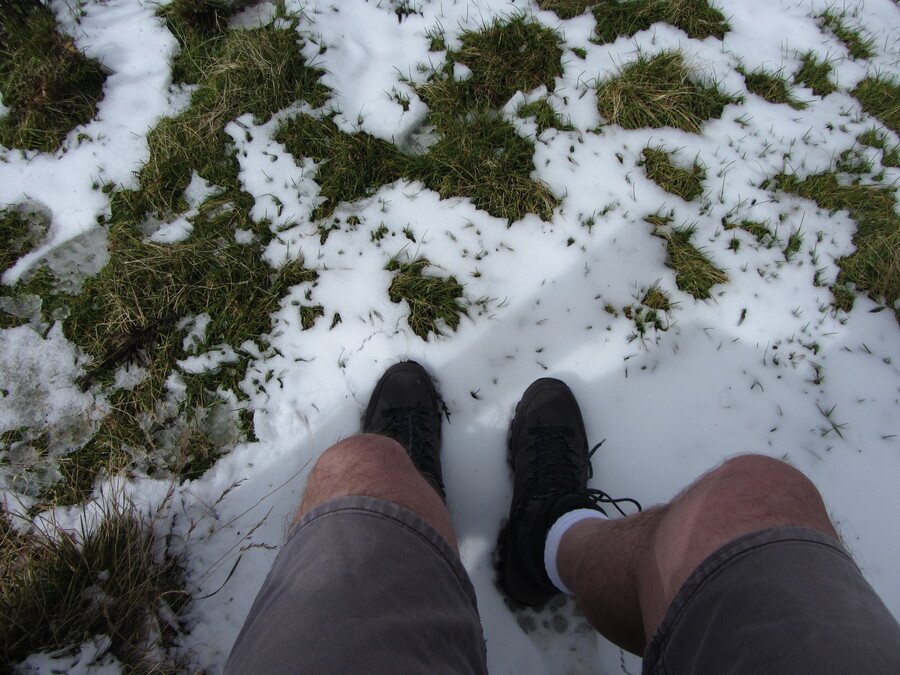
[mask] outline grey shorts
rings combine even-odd
[[[366,497],[343,497],[318,506],[295,525],[251,609],[226,666],[227,673],[486,673],[485,651],[473,588],[460,562],[443,538],[418,516],[394,504]],[[801,528],[776,528],[747,535],[722,547],[701,564],[678,593],[644,655],[644,673],[658,675],[665,673],[880,673],[900,674],[900,627],[839,543],[822,533]]]
[[[369,497],[353,496],[326,501],[305,515],[292,529],[252,607],[226,665],[227,673],[309,673],[319,675],[331,673],[487,673],[483,639],[473,586],[455,552],[432,526],[406,508]]]

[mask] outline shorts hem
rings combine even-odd
[[[285,541],[285,547],[306,527],[317,520],[347,513],[382,518],[416,537],[431,548],[434,553],[448,566],[473,607],[478,608],[474,588],[458,556],[443,536],[429,523],[419,515],[406,508],[386,500],[364,495],[349,495],[332,499],[316,506],[291,527]]]

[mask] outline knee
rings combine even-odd
[[[372,434],[358,434],[339,441],[320,455],[310,475],[320,478],[362,473],[373,473],[379,467],[387,467],[400,463],[408,462],[407,454],[400,444],[388,437]]]
[[[803,497],[818,496],[818,491],[812,482],[801,472],[786,462],[763,455],[755,454],[747,454],[731,458],[709,473],[707,477],[710,481],[720,484],[722,489],[744,492],[754,492],[759,490],[761,498],[767,493],[782,492]]]
[[[748,454],[730,459],[706,475],[708,506],[718,512],[740,518],[770,520],[775,524],[806,526],[825,531],[833,535],[834,531],[821,495],[810,479],[799,470],[784,462],[764,455]]]

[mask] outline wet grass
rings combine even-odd
[[[0,211],[0,264],[0,274],[15,263],[20,257],[36,247],[39,243],[44,233],[36,229],[32,220],[19,209],[13,207]]]

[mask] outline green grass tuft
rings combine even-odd
[[[829,10],[818,16],[821,26],[827,29],[839,39],[847,48],[852,58],[857,59],[868,59],[875,55],[873,40],[864,39],[860,31],[849,27],[845,21],[846,13],[838,14]]]
[[[430,263],[425,259],[418,259],[408,263],[401,262],[396,258],[392,258],[385,268],[396,273],[388,291],[390,300],[395,303],[405,300],[408,304],[410,312],[407,321],[413,332],[424,340],[428,339],[429,334],[442,335],[441,325],[445,325],[452,330],[456,331],[462,315],[467,315],[466,307],[457,299],[463,297],[463,288],[453,276],[443,277],[426,275],[422,272]]]
[[[358,199],[370,194],[380,186],[401,178],[419,180],[445,198],[462,197],[471,199],[476,206],[511,222],[518,220],[530,212],[549,220],[557,201],[545,186],[532,180],[534,146],[532,142],[518,135],[510,123],[485,111],[462,119],[447,114],[438,128],[442,134],[425,155],[405,156],[394,146],[364,133],[345,134],[331,121],[299,115],[289,119],[280,127],[275,136],[296,157],[310,157],[320,162],[315,178],[327,200],[312,213],[315,218],[327,217],[339,202]]]
[[[744,220],[737,224],[727,222],[723,220],[723,225],[725,230],[741,229],[751,234],[756,238],[757,242],[761,244],[775,241],[775,234],[767,227],[765,223],[761,223],[753,221]]]
[[[301,306],[299,310],[302,330],[308,330],[313,327],[317,318],[324,316],[324,307],[321,305],[317,305],[313,306]]]
[[[445,51],[447,47],[445,39],[445,32],[442,27],[438,26],[425,32],[425,37],[429,39],[429,51],[434,52]]]
[[[541,9],[555,12],[561,19],[568,19],[587,12],[586,11],[603,0],[538,0],[538,5]]]
[[[706,170],[696,163],[689,169],[680,168],[672,164],[668,153],[662,147],[648,148],[642,151],[643,160],[638,164],[644,167],[648,177],[669,192],[690,201],[703,194],[703,182],[706,177]]]
[[[615,41],[619,37],[631,37],[640,31],[648,29],[655,23],[667,23],[683,30],[690,38],[701,39],[712,36],[721,40],[730,28],[721,12],[711,6],[704,0],[627,0],[620,2],[616,0],[606,0],[596,4],[592,9],[597,22],[594,39],[598,43],[607,43]]]
[[[859,147],[849,148],[841,152],[835,164],[835,168],[838,172],[856,175],[871,173],[873,169],[873,165],[871,161]]]
[[[667,294],[659,288],[659,284],[655,284],[647,290],[640,302],[651,309],[666,312],[671,310],[673,306]]]
[[[542,85],[553,91],[555,87],[555,77],[563,75],[561,37],[555,32],[519,14],[506,19],[496,19],[490,24],[477,31],[464,31],[460,37],[462,44],[460,50],[448,55],[448,62],[455,60],[469,67],[473,74],[466,84],[476,107],[498,108],[505,104],[516,91],[528,92]]]
[[[476,31],[464,31],[460,37],[462,44],[461,49],[447,51],[445,68],[433,74],[429,82],[418,88],[419,94],[431,108],[433,121],[439,125],[446,116],[459,116],[471,111],[500,108],[518,91],[528,92],[543,85],[550,91],[555,90],[555,78],[563,74],[561,36],[520,14],[506,19],[498,19]],[[453,78],[453,62],[463,63],[471,70],[471,76],[463,80]]]
[[[837,90],[830,78],[832,67],[827,61],[820,61],[813,51],[809,51],[801,56],[801,66],[794,77],[794,82],[809,87],[816,96],[825,96]]]
[[[83,641],[101,635],[108,636],[110,653],[130,672],[175,672],[177,664],[160,660],[166,653],[159,647],[171,646],[180,629],[177,619],[190,597],[184,588],[182,563],[153,532],[154,525],[132,505],[109,507],[103,522],[80,542],[67,530],[51,525],[46,536],[16,533],[10,525],[5,514],[0,514],[0,662],[6,665],[19,662],[31,653],[71,649]]]
[[[551,92],[555,87],[555,78],[562,75],[562,58],[561,37],[555,32],[527,19],[521,14],[504,20],[498,19],[476,31],[465,31],[461,36],[462,48],[448,51],[443,69],[433,74],[427,84],[418,87],[419,94],[431,109],[432,121],[439,126],[449,117],[464,116],[470,112],[501,108],[516,91],[528,92],[543,85]],[[464,63],[471,71],[471,76],[462,80],[454,79],[453,62]]]
[[[714,86],[709,87],[696,83],[680,52],[664,52],[652,57],[640,56],[638,60],[624,67],[617,77],[599,84],[597,88],[598,109],[609,124],[618,124],[627,129],[647,127],[657,128],[670,126],[698,134],[705,120],[719,118],[727,104],[740,102],[741,98],[725,95]]]
[[[853,303],[852,287],[894,310],[900,322],[900,310],[895,306],[900,297],[900,217],[896,212],[895,189],[866,185],[842,185],[834,172],[814,174],[802,180],[793,175],[779,174],[774,178],[776,188],[813,200],[821,208],[833,211],[846,210],[859,226],[852,239],[857,251],[838,260],[840,271],[834,289],[836,307],[849,311]]]
[[[784,249],[784,255],[786,260],[788,261],[792,260],[793,256],[800,251],[803,239],[801,231],[798,229],[789,236],[788,241]]]
[[[676,284],[679,289],[699,299],[707,299],[711,297],[710,290],[714,285],[728,282],[728,278],[725,272],[717,267],[699,250],[690,243],[694,230],[691,226],[663,231],[657,231],[652,234],[666,241],[667,255],[666,266],[675,271],[676,275]]]
[[[429,118],[439,137],[425,155],[410,158],[405,176],[421,181],[444,197],[470,198],[476,206],[511,223],[533,212],[546,221],[559,203],[546,186],[532,179],[534,143],[519,136],[514,127],[496,113],[517,90],[528,91],[543,85],[552,91],[555,78],[562,74],[560,35],[520,15],[505,19],[497,19],[478,31],[466,31],[461,35],[462,49],[448,51],[445,65],[430,76],[429,81],[417,87],[417,92],[430,109]],[[471,77],[460,81],[454,77],[453,62],[465,63],[472,72]]]
[[[448,52],[446,65],[417,90],[430,109],[429,118],[439,136],[424,155],[408,156],[394,146],[363,133],[346,134],[331,121],[298,114],[281,125],[275,136],[296,158],[309,157],[319,162],[315,178],[326,201],[312,214],[315,219],[329,215],[338,203],[365,197],[383,185],[401,178],[421,181],[443,197],[469,197],[476,206],[512,223],[532,212],[547,220],[558,202],[545,185],[532,180],[534,143],[518,135],[514,127],[494,112],[519,89],[530,90],[542,84],[552,87],[554,77],[561,73],[559,35],[517,16],[504,21],[498,20],[478,32],[469,31],[462,35],[463,48],[458,52]],[[464,81],[453,78],[453,61],[468,62],[474,76]]]
[[[520,118],[525,118],[534,117],[538,128],[538,135],[550,128],[568,131],[574,131],[575,129],[572,125],[564,121],[547,100],[541,99],[530,103],[524,104],[518,108],[517,113]]]
[[[644,221],[656,228],[661,228],[671,223],[675,219],[670,215],[666,216],[656,213],[644,217]]]
[[[876,129],[872,128],[857,137],[857,141],[862,144],[882,151],[881,165],[885,167],[900,168],[900,145],[889,147],[887,134]]]
[[[887,127],[896,133],[900,134],[900,83],[896,77],[885,75],[874,77],[868,77],[862,80],[851,93],[860,103],[866,112],[876,117]]]
[[[750,92],[759,96],[771,103],[777,104],[782,103],[787,104],[798,110],[804,109],[806,104],[798,100],[791,95],[786,81],[782,76],[761,71],[747,73],[741,70],[746,86]]]
[[[644,338],[651,328],[657,331],[666,331],[669,327],[667,315],[674,307],[668,295],[655,283],[644,292],[639,304],[622,307],[622,314],[628,319],[634,322],[636,331],[629,339]],[[605,309],[609,313],[618,316],[616,309],[608,304]]]
[[[47,212],[27,205],[19,205],[0,210],[0,276],[20,258],[38,246],[46,236],[50,224]],[[39,294],[55,289],[59,285],[47,269],[43,268],[36,272],[32,272],[28,281],[18,283],[15,287],[0,286],[0,329],[9,328],[27,323],[29,311],[25,311],[23,304],[30,295],[36,296],[37,302],[41,302]],[[24,311],[17,311],[17,307]]]
[[[91,120],[96,113],[98,103],[102,98],[106,74],[98,62],[85,56],[75,46],[71,37],[61,34],[50,6],[39,2],[4,3],[0,10],[7,15],[0,24],[0,90],[3,94],[3,103],[10,110],[0,121],[0,146],[51,152],[57,150],[72,129]]]
[[[450,118],[437,128],[441,133],[440,139],[430,147],[427,155],[413,158],[414,166],[412,177],[420,180],[443,197],[461,197],[471,199],[476,206],[511,223],[532,212],[545,220],[549,220],[558,201],[546,186],[532,179],[534,146],[532,142],[520,136],[509,122],[488,112],[484,112],[465,119]]]
[[[326,201],[313,212],[314,219],[323,218],[331,214],[338,203],[362,198],[371,194],[380,187],[401,178],[408,169],[409,161],[395,146],[363,132],[349,134],[342,132],[330,118],[319,119],[302,114],[287,119],[279,126],[273,138],[284,145],[296,159],[307,157],[319,162],[315,178]]]

